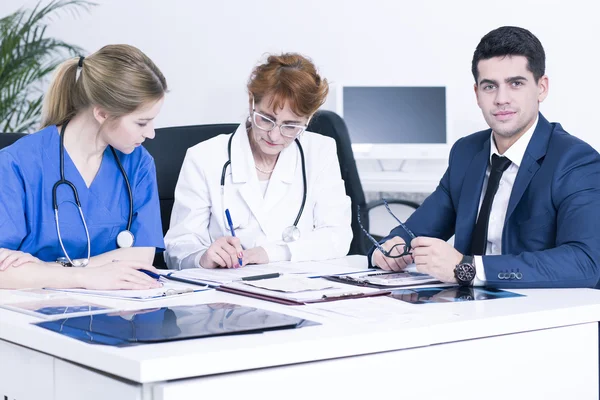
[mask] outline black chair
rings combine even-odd
[[[360,206],[361,213],[360,216],[361,221],[366,230],[369,231],[369,211],[376,207],[383,206],[382,200],[371,202],[367,204],[351,146],[351,142],[347,126],[341,117],[332,111],[322,110],[317,112],[311,121],[308,128],[309,131],[319,133],[332,138],[336,140],[338,157],[340,163],[341,175],[345,183],[346,193],[350,198],[352,205],[352,224],[353,238],[348,254],[355,254],[366,255],[372,245],[364,235],[358,223],[357,212],[357,206]],[[389,199],[388,204],[400,204],[417,209],[419,204],[409,201],[397,199]],[[373,236],[377,239],[382,239],[380,237]]]
[[[22,133],[0,133],[0,149],[7,147],[11,145],[19,139],[28,134]]]
[[[211,125],[200,125],[162,128],[157,129],[155,138],[144,142],[144,146],[153,157],[156,165],[158,187],[163,235],[165,235],[169,227],[170,219],[174,202],[174,194],[175,188],[186,152],[191,147],[201,142],[222,134],[234,133],[239,124],[213,124]],[[167,268],[162,253],[155,256],[154,265],[160,268]]]

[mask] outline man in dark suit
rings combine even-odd
[[[400,271],[414,260],[418,271],[429,274],[445,282],[456,282],[462,285],[484,285],[492,287],[521,288],[546,287],[598,287],[600,276],[600,156],[591,146],[566,132],[559,123],[549,123],[539,111],[539,105],[548,95],[548,78],[545,74],[545,52],[539,40],[529,31],[515,27],[501,27],[484,36],[475,50],[472,64],[477,102],[490,129],[472,134],[457,141],[451,150],[448,167],[437,188],[406,222],[406,227],[396,227],[369,256],[369,261],[385,270]],[[455,234],[454,247],[445,242]]]

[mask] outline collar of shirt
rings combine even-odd
[[[490,143],[490,165],[491,163],[491,158],[493,154],[497,154],[499,156],[504,156],[508,158],[518,168],[520,165],[524,156],[526,150],[534,132],[539,120],[539,115],[536,119],[534,124],[526,131],[524,135],[519,138],[503,155],[499,153],[494,141],[493,131],[491,134]]]

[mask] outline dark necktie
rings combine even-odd
[[[471,255],[485,255],[487,243],[487,235],[489,223],[489,219],[494,197],[498,189],[501,177],[504,171],[510,166],[511,162],[508,158],[493,154],[492,157],[491,169],[484,198],[479,211],[479,215],[472,235],[471,250]]]

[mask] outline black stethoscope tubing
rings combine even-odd
[[[67,121],[62,126],[60,134],[60,180],[55,183],[52,190],[52,195],[53,207],[56,212],[58,210],[57,191],[58,187],[63,184],[69,186],[73,193],[76,205],[81,209],[81,206],[77,190],[74,184],[65,178],[64,167],[64,135],[66,127],[69,121]],[[133,216],[133,196],[131,186],[127,175],[122,164],[113,147],[109,146],[125,182],[129,200],[129,211],[127,227],[127,231],[131,231],[132,220]]]
[[[307,197],[307,184],[306,171],[305,158],[304,154],[303,149],[298,139],[296,137],[295,142],[299,151],[301,159],[302,172],[303,178],[303,199],[293,226],[296,227],[300,219],[304,209]],[[223,189],[225,185],[225,179],[227,167],[231,165],[231,150],[232,140],[235,132],[231,134],[231,135],[228,141],[228,159],[223,166],[220,184]]]

